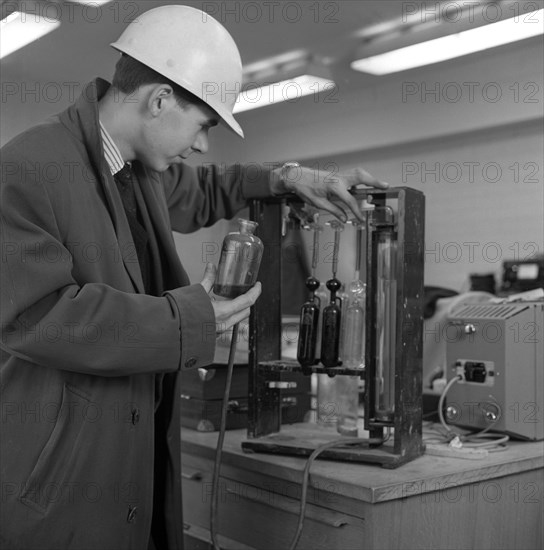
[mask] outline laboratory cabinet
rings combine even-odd
[[[543,548],[543,507],[544,447],[542,442],[510,442],[507,449],[476,460],[436,456],[426,454],[394,470],[368,464],[318,460],[312,465],[304,526],[297,550],[449,549],[529,550]],[[231,430],[226,433],[220,479],[219,539],[224,549],[287,550],[297,528],[304,458],[244,452],[240,446],[246,437],[246,430]],[[207,433],[184,429],[182,433],[182,459],[185,536],[188,549],[208,549],[213,465],[217,432]]]

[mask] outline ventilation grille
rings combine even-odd
[[[509,318],[528,308],[528,305],[513,304],[475,304],[462,306],[459,310],[455,311],[452,317],[460,318],[483,319],[493,319],[497,320]]]

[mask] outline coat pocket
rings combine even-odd
[[[69,469],[77,454],[78,442],[85,420],[85,412],[90,399],[83,391],[64,383],[61,403],[55,425],[47,442],[38,458],[37,462],[28,479],[21,495],[21,501],[38,512],[45,513],[51,504],[60,500],[62,494],[66,492],[65,481]]]

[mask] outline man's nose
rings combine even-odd
[[[199,133],[192,147],[194,151],[204,154],[208,151],[209,142],[208,144],[208,136],[203,133]]]

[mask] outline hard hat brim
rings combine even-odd
[[[244,138],[244,133],[239,123],[235,120],[233,116],[229,114],[225,114],[225,115],[221,117],[222,119],[228,127],[236,133],[239,137]]]

